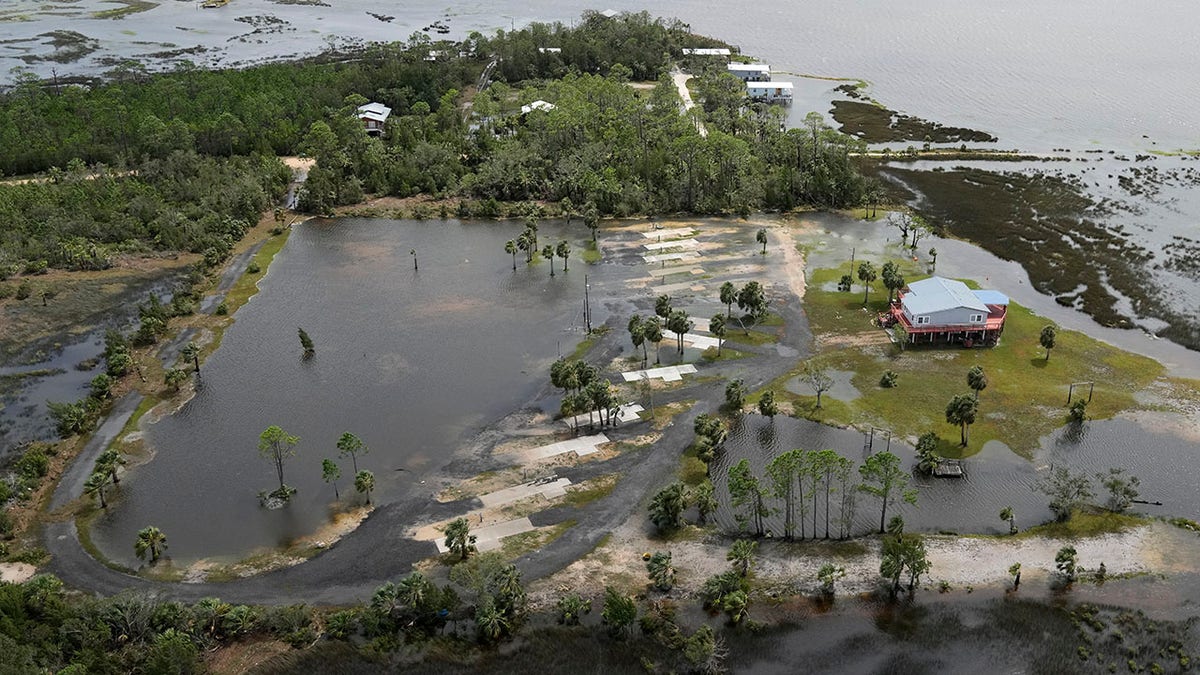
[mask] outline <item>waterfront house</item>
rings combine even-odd
[[[392,109],[381,103],[371,102],[358,107],[358,117],[363,123],[366,130],[369,135],[378,136],[382,136],[386,121],[390,115]]]
[[[747,96],[753,99],[771,102],[791,102],[793,95],[793,83],[784,81],[766,81],[764,82],[747,82]]]
[[[960,281],[935,276],[908,285],[898,296],[882,319],[885,326],[899,325],[903,327],[907,342],[912,344],[933,343],[955,343],[970,347],[978,345],[995,345],[1003,331],[1009,299],[1004,294],[994,290],[972,290]]]
[[[731,50],[727,48],[683,48],[682,53],[686,56],[697,56],[720,57],[727,59],[731,56]]]
[[[771,78],[770,66],[768,64],[756,63],[731,63],[727,65],[727,72],[737,77],[745,82],[749,82],[753,81],[758,82],[769,81]]]

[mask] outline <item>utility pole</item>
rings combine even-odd
[[[588,335],[592,332],[591,321],[589,291],[590,285],[588,281],[588,275],[585,274],[585,307],[584,305],[586,330]]]
[[[412,255],[414,264],[414,271],[418,271],[418,263],[417,254],[415,249],[410,249],[410,254]]]

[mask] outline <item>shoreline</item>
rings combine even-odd
[[[798,254],[793,230],[795,227],[810,228],[811,224],[796,221],[789,218],[770,223],[775,226],[767,230],[785,242],[782,251],[785,262],[785,271],[790,281],[791,290],[802,300],[804,288],[804,257]],[[265,549],[257,549],[242,556],[235,562],[226,564],[228,568],[245,567],[247,561],[254,560],[263,562],[255,572],[268,572],[278,569],[281,560],[287,565],[295,565],[306,561],[308,557],[297,557],[289,554],[296,546],[290,545]],[[153,407],[156,411],[166,402],[172,405],[173,411],[158,414],[173,414],[185,405],[190,394],[186,393],[169,399],[163,399]],[[336,537],[326,543],[331,544],[354,531],[361,522],[361,518],[358,523],[339,531]],[[203,566],[220,564],[209,558],[203,558],[189,565],[189,568],[198,565]],[[343,213],[338,217],[353,217],[352,211],[359,206],[369,208],[370,201],[361,205],[356,205],[346,210],[352,213]],[[115,436],[111,443],[121,440],[140,440],[127,438],[124,432]],[[237,262],[243,270],[250,260],[251,256]],[[762,223],[763,214],[759,214],[751,225],[756,226]],[[269,264],[262,276],[257,277],[254,283],[254,288],[269,269]],[[219,343],[219,338],[212,341],[214,350]],[[235,275],[231,277],[237,279],[244,278],[245,274]],[[410,524],[415,528],[419,528],[422,524],[414,522]],[[206,350],[203,355],[207,356],[213,350]],[[643,221],[641,218],[621,220]],[[228,322],[235,320],[232,313]],[[301,539],[312,539],[315,534]],[[799,273],[799,282],[794,278]],[[252,243],[250,249],[257,250]],[[153,450],[146,449],[152,455]],[[101,557],[98,562],[105,562]],[[138,428],[143,428],[139,422]],[[747,226],[743,224],[738,227]]]

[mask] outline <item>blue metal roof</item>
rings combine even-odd
[[[977,290],[973,292],[976,297],[986,305],[1008,306],[1009,302],[1009,298],[1004,294],[998,291],[992,290]]]
[[[955,280],[935,276],[908,285],[909,292],[904,295],[902,303],[913,316],[933,313],[958,308],[966,308],[986,313],[987,309],[983,302],[975,296],[965,284]]]

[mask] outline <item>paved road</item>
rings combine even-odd
[[[46,545],[53,557],[48,569],[71,585],[107,596],[132,588],[189,601],[215,596],[232,602],[274,604],[301,602],[330,605],[355,603],[369,597],[380,584],[406,576],[417,561],[436,555],[436,545],[407,538],[411,524],[449,518],[482,505],[477,499],[443,504],[422,497],[381,505],[356,530],[313,559],[301,565],[230,582],[185,584],[155,582],[110,569],[88,555],[79,544],[73,522],[55,523],[45,528]],[[651,449],[625,453],[602,462],[590,462],[558,472],[576,483],[601,474],[619,472],[623,476],[609,495],[581,509],[561,505],[530,517],[540,527],[573,518],[577,524],[545,547],[516,561],[526,581],[550,575],[593,549],[606,534],[621,525],[636,510],[640,510],[656,489],[674,480],[680,453],[691,442],[693,421],[701,412],[714,412],[721,401],[726,379],[740,376],[752,390],[792,368],[811,342],[807,321],[797,300],[787,289],[784,271],[777,266],[763,272],[773,290],[772,310],[783,315],[787,329],[777,345],[741,349],[758,356],[704,366],[703,376],[719,375],[656,398],[656,406],[679,400],[699,400],[698,404],[675,419]],[[615,317],[609,330],[588,355],[593,362],[607,363],[625,351],[628,335]],[[605,299],[608,304],[624,306],[612,316],[627,317],[634,311],[653,312],[652,296],[631,301]],[[604,430],[613,441],[627,440],[645,432],[641,424]],[[83,456],[71,471],[86,471],[92,461]],[[68,499],[73,495],[72,478],[59,489]],[[553,395],[549,384],[534,400]],[[122,401],[117,407],[123,409],[136,403]],[[496,437],[494,428],[480,434]]]

